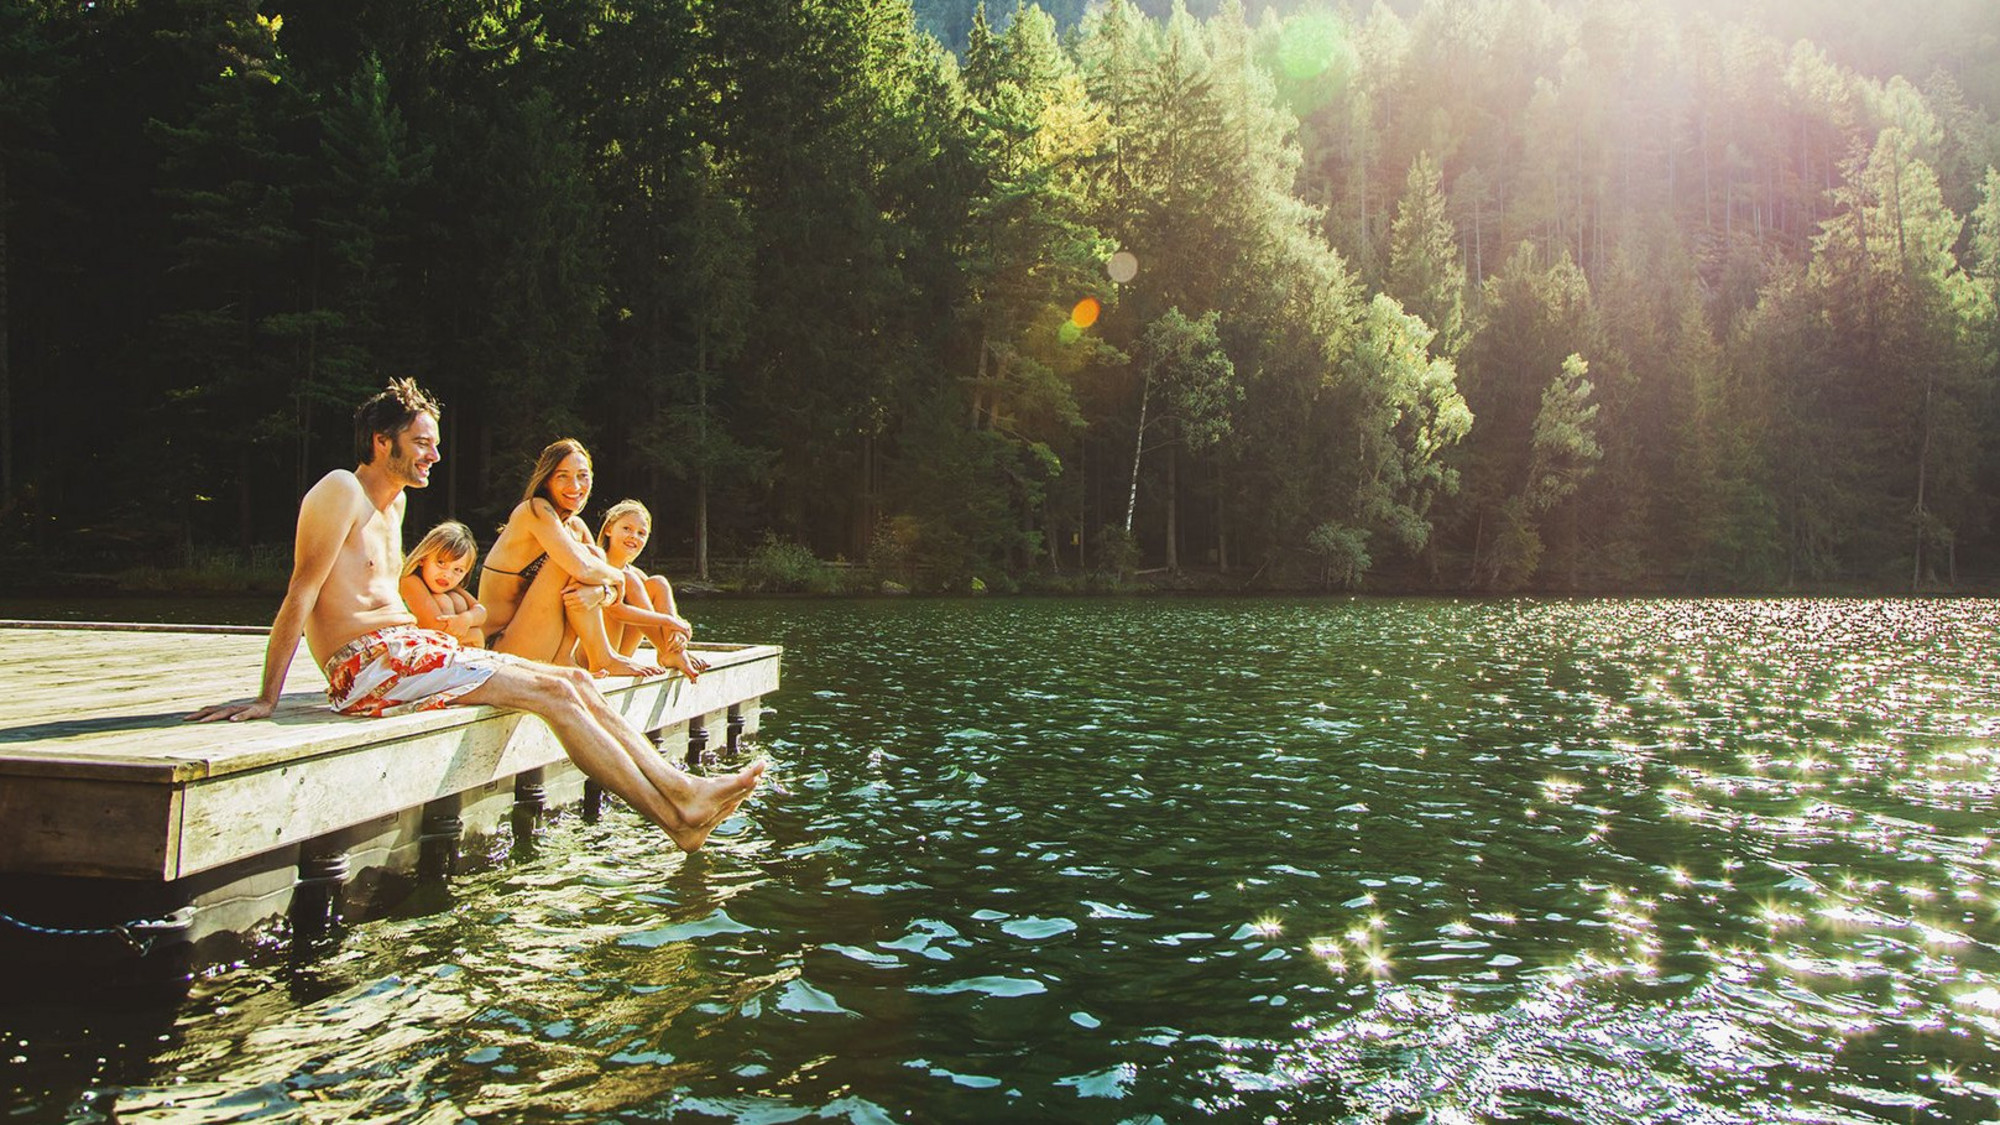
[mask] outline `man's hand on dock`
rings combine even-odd
[[[232,722],[270,717],[275,709],[275,705],[259,701],[246,703],[211,705],[184,717],[183,721],[210,722],[225,719]]]

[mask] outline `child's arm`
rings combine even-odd
[[[462,589],[447,592],[445,599],[454,611],[446,620],[450,625],[450,632],[467,647],[485,648],[486,635],[483,628],[487,615],[487,609],[470,594]]]
[[[402,577],[399,583],[399,590],[407,607],[416,616],[419,627],[439,632],[451,632],[445,619],[445,612],[418,572],[413,572]]]
[[[691,624],[679,616],[652,608],[650,600],[645,593],[645,582],[635,569],[627,568],[624,577],[624,596],[605,607],[604,612],[608,618],[645,628],[662,627],[686,635],[691,634]],[[645,604],[633,604],[638,599],[644,599]]]
[[[469,593],[461,589],[450,591],[446,596],[449,600],[453,616],[469,629],[483,626],[487,616],[487,609]]]

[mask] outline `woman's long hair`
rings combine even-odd
[[[579,454],[585,459],[587,469],[592,463],[592,457],[581,442],[571,438],[564,438],[551,443],[541,453],[527,483],[523,496],[524,503],[543,495],[548,482],[564,460],[573,454]],[[554,505],[561,518],[565,520],[576,514],[575,511],[566,511],[551,497],[546,497]]]

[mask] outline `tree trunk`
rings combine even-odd
[[[1128,536],[1132,533],[1138,485],[1140,463],[1143,452],[1143,442],[1150,396],[1150,375],[1147,375],[1142,386],[1142,400],[1134,442],[1134,451],[1128,496],[1128,503],[1124,521],[1124,529]]]
[[[1080,573],[1088,569],[1087,546],[1090,502],[1094,480],[1089,474],[1087,457],[1089,438],[1087,434],[1080,438],[1078,446],[1078,470],[1079,476],[1077,522],[1077,568]]]
[[[1926,508],[1927,462],[1932,433],[1932,404],[1935,379],[1934,368],[1927,368],[1919,454],[1917,469],[1915,514],[1915,537],[1913,558],[1912,592],[1918,591],[1923,576],[1927,517]]]
[[[1166,518],[1166,540],[1165,563],[1170,574],[1178,574],[1180,569],[1178,559],[1178,468],[1177,441],[1170,439],[1166,446],[1167,475],[1166,488],[1167,501]]]
[[[1485,508],[1481,506],[1475,526],[1475,536],[1468,579],[1468,585],[1473,588],[1478,588],[1484,536],[1484,526],[1486,517]]]
[[[8,301],[8,251],[6,218],[8,211],[8,165],[4,156],[0,156],[0,511],[7,511],[14,502],[14,463],[11,416],[11,374],[9,362]]]
[[[709,582],[709,555],[708,492],[710,471],[707,428],[708,410],[706,355],[706,327],[704,323],[698,330],[695,381],[697,394],[696,419],[698,448],[696,452],[697,477],[696,500],[696,574],[702,582]]]
[[[705,583],[710,580],[709,559],[709,530],[708,511],[709,473],[705,464],[697,468],[696,501],[696,572],[698,579]]]
[[[975,377],[970,397],[971,405],[970,428],[977,432],[981,427],[981,400],[984,393],[988,372],[988,364],[990,340],[990,326],[982,325],[980,341],[978,347]]]
[[[1227,504],[1226,472],[1219,468],[1217,474],[1215,513],[1218,573],[1227,575],[1230,567],[1226,529]]]
[[[237,492],[238,496],[238,552],[243,563],[247,566],[253,558],[253,507],[250,481],[252,468],[249,448],[247,443],[238,454]]]

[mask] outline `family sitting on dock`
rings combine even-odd
[[[648,576],[633,563],[650,538],[651,514],[639,500],[621,500],[605,513],[594,545],[577,513],[588,498],[592,480],[589,453],[575,439],[561,439],[544,449],[521,501],[512,512],[480,573],[477,598],[465,588],[478,560],[477,542],[466,525],[450,520],[430,530],[405,559],[399,590],[419,626],[450,634],[466,647],[485,647],[542,662],[586,666],[598,675],[659,675],[664,669],[632,659],[641,638],[651,640],[660,661],[694,681],[708,665],[686,649],[692,626],[678,614],[670,582],[663,576]]]
[[[578,768],[668,832],[678,846],[692,852],[752,793],[764,765],[717,777],[698,776],[670,763],[601,695],[593,674],[651,676],[665,669],[634,657],[640,638],[650,639],[659,658],[694,679],[706,665],[685,650],[690,626],[676,611],[670,584],[631,565],[650,533],[650,516],[635,500],[612,507],[594,544],[579,515],[590,494],[591,462],[582,445],[566,438],[544,449],[527,488],[481,568],[476,600],[463,587],[476,559],[476,545],[463,525],[447,523],[424,537],[406,564],[401,551],[405,488],[427,486],[430,471],[441,459],[438,403],[411,380],[395,380],[355,412],[358,468],[329,472],[301,501],[292,577],[268,638],[261,692],[254,702],[209,706],[188,717],[200,721],[266,718],[274,712],[301,634],[326,674],[330,703],[341,714],[379,716],[467,703],[522,709],[544,718]]]

